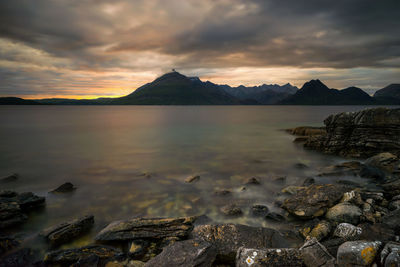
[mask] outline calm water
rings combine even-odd
[[[320,167],[334,163],[340,159],[305,150],[292,142],[293,138],[281,129],[304,125],[319,126],[328,115],[339,112],[361,110],[360,106],[161,106],[1,106],[0,111],[0,177],[15,173],[21,174],[18,182],[1,185],[2,189],[11,189],[19,192],[30,191],[47,197],[47,204],[44,210],[31,214],[30,219],[21,229],[28,236],[48,226],[85,214],[95,214],[96,224],[92,234],[111,221],[138,216],[156,216],[167,217],[205,214],[218,222],[236,222],[251,225],[272,226],[265,221],[245,216],[235,219],[222,217],[219,211],[220,206],[234,202],[241,206],[246,216],[254,203],[266,204],[273,209],[274,194],[284,186],[272,181],[279,176],[287,176],[287,184],[299,183],[306,177],[315,175]],[[67,195],[53,195],[46,192],[69,180],[79,188],[74,193]],[[249,186],[242,192],[242,180],[252,176],[259,176],[262,182],[261,186]],[[233,190],[233,195],[225,197],[216,197],[213,193],[217,188]],[[199,182],[187,184],[183,181],[188,175],[201,175]],[[297,162],[306,164],[311,167],[302,171],[293,167]],[[90,241],[90,235],[78,241],[84,243]]]

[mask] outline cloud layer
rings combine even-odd
[[[299,86],[305,81],[312,78],[326,79],[329,86],[338,88],[354,85],[366,88],[379,88],[400,78],[400,19],[400,2],[396,0],[379,1],[373,0],[311,0],[307,1],[289,0],[282,1],[266,0],[133,0],[56,0],[15,0],[11,1],[0,1],[0,74],[1,78],[0,95],[19,95],[31,98],[45,96],[88,97],[125,94],[165,71],[175,68],[187,74],[197,74],[212,81],[236,85],[240,84],[275,83],[291,82]]]

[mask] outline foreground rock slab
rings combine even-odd
[[[207,267],[212,265],[215,260],[217,253],[216,249],[209,243],[202,240],[188,240],[177,242],[164,248],[162,252],[154,258],[149,261],[144,265],[147,267],[154,267],[152,266],[167,267],[174,266],[179,267],[179,266],[183,267],[190,266]]]
[[[382,152],[389,152],[398,156],[400,155],[400,109],[377,108],[373,109],[368,109],[356,112],[346,112],[329,116],[323,123],[326,125],[327,135],[313,136],[305,143],[305,147],[336,155],[365,158],[370,157]]]
[[[282,205],[282,208],[286,209],[291,214],[304,219],[309,219],[317,217],[323,216],[328,209],[340,201],[344,193],[349,190],[344,186],[328,184],[329,185],[312,185],[307,187],[303,189],[298,190],[296,194],[286,199]]]
[[[217,250],[217,258],[223,262],[228,262],[233,263],[236,257],[237,250],[243,246],[250,248],[260,249],[267,248],[275,248],[290,247],[291,245],[288,239],[277,231],[272,229],[259,227],[252,227],[243,225],[227,224],[223,224],[219,225],[202,225],[195,227],[190,236],[195,239],[201,239],[214,245]]]
[[[91,245],[85,247],[73,249],[59,250],[50,252],[45,256],[44,261],[48,265],[52,266],[56,265],[67,266],[80,262],[81,264],[76,266],[94,266],[92,265],[85,265],[81,263],[95,262],[97,264],[103,261],[110,260],[113,258],[121,255],[120,251],[108,246]]]
[[[306,241],[302,247],[299,250],[301,254],[301,258],[302,258],[306,266],[312,267],[317,266],[330,267],[334,267],[335,265],[336,260],[328,251],[323,245],[318,242],[316,238],[311,238],[310,240]]]
[[[337,254],[337,264],[340,266],[370,266],[374,261],[377,255],[382,244],[380,241],[350,241],[342,244],[339,248]]]
[[[282,267],[280,266],[294,267],[303,266],[304,264],[299,250],[294,248],[262,249],[258,249],[240,248],[237,253],[236,267],[246,267],[250,266],[255,267]]]
[[[80,236],[88,231],[93,226],[94,222],[94,216],[90,215],[74,220],[51,227],[42,231],[40,234],[43,237],[53,246],[57,246],[69,242],[75,238]]]
[[[95,238],[97,241],[126,241],[140,239],[147,239],[182,238],[186,237],[193,228],[193,224],[196,218],[197,217],[184,217],[180,218],[170,218],[166,219],[154,218],[139,218],[123,221],[117,221],[110,224],[99,233]]]

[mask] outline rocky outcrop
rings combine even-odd
[[[91,216],[86,216],[64,223],[49,228],[42,231],[40,235],[44,237],[51,246],[57,246],[69,242],[75,238],[80,236],[88,231],[93,226],[94,222],[94,216],[90,215]]]
[[[177,267],[181,266],[183,267],[190,266],[207,267],[211,266],[214,261],[216,257],[217,252],[215,248],[209,243],[202,240],[187,240],[183,241],[177,242],[169,246],[165,247],[161,253],[146,263],[145,267],[151,267],[155,266],[164,267],[176,266]]]
[[[19,194],[15,192],[11,191],[2,191],[0,194],[0,229],[5,228],[19,224],[27,220],[26,212],[30,211],[30,210],[43,205],[45,202],[45,198],[37,196],[30,192],[23,193]]]
[[[326,153],[349,157],[355,157],[366,158],[382,152],[389,152],[398,156],[400,155],[400,109],[377,108],[354,112],[347,112],[329,116],[325,121],[327,135],[313,136],[303,145],[307,148],[321,151]]]
[[[296,216],[304,219],[308,219],[323,216],[328,209],[334,205],[339,202],[343,195],[347,191],[346,187],[341,186],[337,185],[327,184],[329,185],[312,185],[308,187],[298,190],[296,194],[286,199],[282,205],[282,208],[286,209],[289,213]]]
[[[291,244],[287,238],[277,231],[272,229],[259,227],[252,227],[243,225],[227,224],[220,225],[203,225],[195,227],[190,236],[195,239],[201,239],[214,245],[217,250],[217,257],[220,261],[233,263],[238,249],[243,246],[249,248],[259,249],[268,248],[275,248],[290,247]]]
[[[194,217],[183,217],[181,218],[170,218],[166,219],[154,218],[137,218],[125,221],[117,221],[110,224],[97,235],[95,239],[99,241],[126,241],[140,239],[155,239],[176,238],[180,239],[186,237],[193,228],[193,223],[196,218]]]

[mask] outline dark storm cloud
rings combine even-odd
[[[306,1],[290,0],[167,0],[117,0],[113,1],[99,0],[5,0],[0,2],[0,50],[0,65],[2,77],[7,77],[8,86],[22,84],[24,76],[37,80],[52,77],[48,70],[63,74],[66,80],[79,76],[73,71],[116,72],[163,70],[174,66],[186,70],[201,68],[219,69],[245,67],[263,68],[278,67],[348,69],[352,68],[391,69],[389,73],[396,73],[400,65],[400,0],[379,1],[373,0],[310,0]],[[10,40],[19,45],[9,45]]]

